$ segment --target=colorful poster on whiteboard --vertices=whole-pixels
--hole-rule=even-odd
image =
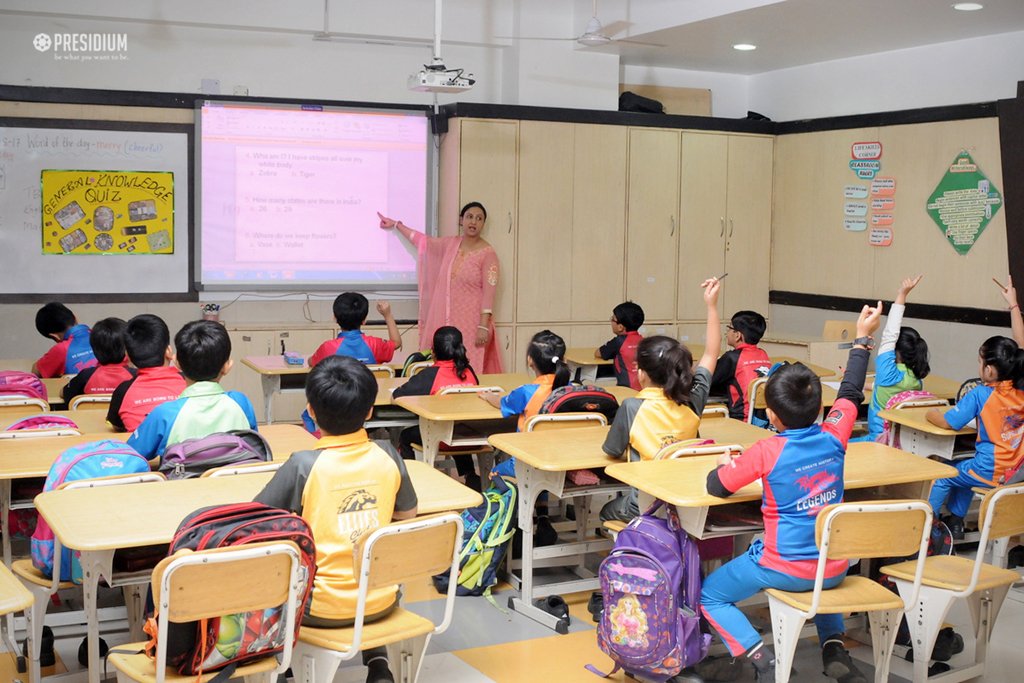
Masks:
[[[968,152],[964,151],[956,156],[927,202],[926,207],[928,213],[959,255],[967,255],[1001,205],[1002,199],[998,189],[980,170]]]
[[[126,254],[174,254],[174,174],[170,172],[138,171],[59,170],[43,169],[41,173],[42,202],[41,245],[43,254]]]

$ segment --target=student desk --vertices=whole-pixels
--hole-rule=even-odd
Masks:
[[[287,365],[282,355],[272,355],[270,356],[247,356],[242,358],[242,364],[250,368],[259,374],[264,398],[264,423],[271,424],[273,420],[273,395],[282,391],[291,392],[305,391],[303,387],[298,386],[282,389],[282,376],[306,376],[310,370],[305,360],[302,365]]]
[[[953,430],[937,426],[929,422],[925,416],[933,407],[910,407],[908,408],[883,410],[879,412],[879,417],[892,423],[889,445],[893,445],[897,437],[900,444],[899,448],[912,453],[926,456],[934,454],[948,460],[952,458],[956,436],[977,434],[974,427],[966,427],[960,430]]]
[[[204,478],[135,484],[115,488],[89,488],[47,492],[36,497],[37,509],[50,525],[60,545],[81,551],[88,635],[90,683],[99,683],[102,661],[98,653],[97,585],[102,576],[110,580],[114,553],[117,549],[169,543],[182,519],[198,508],[212,505],[251,501],[271,477],[271,472],[214,478]],[[429,514],[461,509],[481,503],[481,496],[447,476],[421,463],[409,462],[406,467],[419,498],[419,514]]]
[[[852,347],[853,339],[825,341],[818,337],[795,335],[776,335],[763,337],[758,345],[772,358],[781,357],[791,357],[806,364],[810,363],[829,369],[828,376],[836,374],[838,367],[845,366],[849,351]]]
[[[490,405],[474,393],[463,394],[423,396],[404,396],[394,400],[395,404],[417,415],[421,432],[422,452],[423,461],[433,468],[441,443],[453,444],[455,423],[461,422],[499,421],[503,419],[500,410]],[[509,422],[508,430],[515,430],[514,424]]]
[[[671,460],[618,463],[606,468],[607,474],[636,488],[654,498],[662,500],[676,507],[683,527],[688,533],[700,539],[735,534],[735,530],[717,531],[707,528],[708,508],[761,500],[762,490],[760,482],[754,482],[727,498],[718,498],[706,492],[706,475],[718,466],[715,456],[696,456]],[[955,476],[956,470],[949,466],[877,443],[856,442],[849,444],[845,462],[845,500],[883,499],[926,499],[933,480]]]
[[[575,379],[577,370],[580,374],[579,379],[583,382],[593,382],[596,378],[598,369],[603,366],[609,366],[613,364],[613,360],[604,360],[595,356],[598,347],[572,347],[566,349],[565,360],[569,367],[571,377]],[[697,361],[703,353],[705,347],[699,344],[686,344]]]

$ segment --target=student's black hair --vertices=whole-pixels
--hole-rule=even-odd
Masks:
[[[802,363],[784,364],[770,375],[765,388],[765,398],[767,407],[773,411],[781,423],[788,429],[798,429],[810,426],[815,422],[821,410],[821,382],[817,375]]]
[[[917,379],[924,379],[930,373],[929,352],[927,343],[913,327],[901,327],[896,344],[896,351],[901,362],[911,370]]]
[[[479,208],[483,212],[485,221],[487,217],[487,213],[486,209],[482,203],[474,201],[468,203],[462,207],[459,213],[460,218],[464,217],[467,211],[473,208]]]
[[[38,310],[35,317],[35,325],[38,332],[46,338],[53,334],[62,334],[76,324],[76,318],[72,311],[60,302],[49,302]]]
[[[745,343],[755,345],[760,341],[766,330],[766,320],[762,315],[754,311],[748,310],[742,310],[733,314],[730,322],[730,326],[742,335]]]
[[[527,351],[527,356],[532,360],[539,375],[556,374],[552,387],[556,389],[569,384],[570,373],[565,358],[566,346],[564,340],[558,335],[546,329],[535,334],[530,341]]]
[[[108,317],[97,322],[91,329],[90,342],[93,352],[99,364],[104,365],[119,364],[123,362],[125,357],[125,332],[127,324],[124,320],[114,317]]]
[[[339,326],[342,331],[358,330],[366,319],[369,311],[369,303],[365,296],[356,292],[346,292],[339,295],[335,300],[333,306],[333,314]]]
[[[1003,336],[993,336],[986,340],[979,349],[979,355],[985,364],[995,368],[998,381],[1010,380],[1017,389],[1024,390],[1024,350],[1019,347],[1014,340]]]
[[[313,412],[315,421],[324,434],[337,436],[353,433],[362,428],[366,417],[373,406],[377,393],[377,380],[366,365],[351,357],[334,355],[321,360],[308,374],[305,387],[306,398]]]
[[[217,380],[225,364],[231,359],[231,341],[226,329],[218,322],[206,320],[199,320],[186,323],[175,336],[175,348],[177,361],[183,375],[188,379],[195,382]]]
[[[652,336],[642,340],[637,347],[636,356],[637,367],[645,372],[654,385],[662,388],[666,397],[681,405],[690,403],[690,393],[693,381],[693,358],[690,350],[671,337],[665,336]]]
[[[127,323],[124,334],[124,342],[126,351],[131,362],[137,368],[159,367],[164,365],[166,351],[170,343],[169,329],[164,321],[158,316],[151,314],[141,314],[130,319]]]
[[[465,372],[470,366],[461,331],[452,326],[441,326],[434,332],[432,343],[433,354],[436,360],[446,361],[450,360],[454,362],[456,374],[459,379],[465,379]]]
[[[613,308],[613,314],[617,322],[622,325],[628,331],[636,331],[644,324],[645,316],[643,309],[637,304],[631,301],[627,301],[618,305]]]

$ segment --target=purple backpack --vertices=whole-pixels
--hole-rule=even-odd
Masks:
[[[606,677],[623,668],[627,673],[652,681],[665,681],[679,673],[682,668],[696,664],[707,655],[712,635],[701,633],[699,610],[701,584],[699,555],[696,543],[682,530],[675,509],[666,505],[667,520],[653,515],[664,503],[658,501],[618,533],[612,552],[601,563],[599,571],[604,607],[597,631],[598,647],[615,662],[615,669],[608,674],[602,674],[590,665],[587,669]]]
[[[269,445],[262,435],[255,431],[244,429],[212,434],[208,436],[190,439],[168,446],[162,456],[159,471],[165,474],[168,479],[181,479],[199,477],[203,472],[216,467],[249,463],[267,462],[272,459]]]
[[[35,375],[29,372],[19,371],[0,371],[0,397],[9,396],[23,396],[45,400],[49,400],[46,388],[42,381]]]
[[[127,474],[150,472],[148,461],[134,449],[123,442],[111,440],[101,440],[70,447],[61,454],[50,468],[43,488],[44,492],[54,490],[66,482]],[[45,519],[40,516],[30,544],[33,565],[48,577],[52,576],[54,565],[54,536]],[[76,558],[73,563],[71,550],[64,547],[60,564],[60,579],[81,582],[81,570]]]

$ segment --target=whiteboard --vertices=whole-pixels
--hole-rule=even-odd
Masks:
[[[0,272],[0,294],[52,294],[57,298],[70,294],[112,294],[130,300],[134,295],[185,294],[190,291],[190,143],[189,126],[168,124],[145,124],[60,121],[50,128],[44,120],[23,126],[9,125],[12,121],[0,119],[0,248],[4,265]],[[169,254],[43,254],[44,228],[40,179],[43,169],[113,171],[158,171],[174,173],[174,251]]]

